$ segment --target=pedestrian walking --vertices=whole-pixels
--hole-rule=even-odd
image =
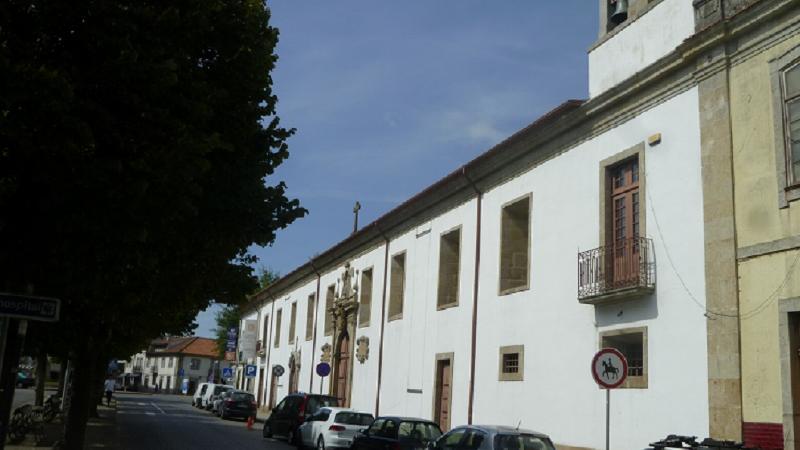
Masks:
[[[110,406],[111,399],[115,388],[115,382],[114,378],[109,376],[106,380],[104,384],[105,395],[106,397],[107,402],[107,406]]]

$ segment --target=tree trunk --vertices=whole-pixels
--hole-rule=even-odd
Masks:
[[[66,380],[67,362],[69,358],[68,356],[59,359],[60,363],[59,362],[60,367],[57,392],[61,395],[65,394],[64,393],[64,385]]]
[[[93,351],[91,337],[86,346],[78,350],[75,356],[71,384],[71,398],[65,422],[64,439],[64,450],[83,450],[90,403],[92,393],[96,359],[89,354]]]
[[[48,363],[47,355],[44,349],[40,349],[37,355],[35,398],[35,406],[42,406],[44,401],[44,393],[45,383],[48,373],[47,367]]]
[[[89,406],[89,417],[95,418],[99,417],[98,410],[98,405],[102,404],[103,400],[104,390],[103,384],[106,378],[107,366],[107,362],[103,358],[95,360],[95,369],[93,373],[92,386],[91,390],[92,396]]]

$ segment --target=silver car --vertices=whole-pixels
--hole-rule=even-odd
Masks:
[[[439,438],[436,442],[431,444],[429,448],[436,450],[555,450],[553,443],[547,435],[534,431],[504,426],[490,426],[473,425],[454,428]]]

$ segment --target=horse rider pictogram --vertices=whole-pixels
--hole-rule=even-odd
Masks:
[[[613,365],[611,358],[609,357],[606,361],[602,361],[603,371],[602,376],[610,380],[618,378],[619,374],[619,368]]]

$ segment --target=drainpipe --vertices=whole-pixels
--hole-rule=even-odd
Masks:
[[[386,305],[387,291],[388,259],[389,261],[389,239],[376,221],[375,225],[385,242],[384,272],[381,310],[380,321],[379,347],[378,352],[378,370],[376,396],[375,407],[375,417],[379,417],[380,395],[382,376],[382,366],[383,356],[385,319],[384,318]]]
[[[462,174],[472,187],[476,194],[476,228],[475,251],[474,281],[473,292],[473,305],[471,329],[471,346],[470,369],[469,395],[468,400],[468,425],[473,424],[473,415],[475,380],[476,352],[476,340],[479,286],[479,277],[481,246],[481,223],[482,201],[483,194],[477,187],[473,180],[468,176],[465,168],[462,168]]]
[[[313,324],[312,350],[311,361],[311,371],[309,385],[309,392],[313,393],[313,381],[315,370],[315,357],[318,322],[318,314],[320,302],[321,275],[314,265],[313,260],[310,260],[311,267],[317,276],[314,317]]]

